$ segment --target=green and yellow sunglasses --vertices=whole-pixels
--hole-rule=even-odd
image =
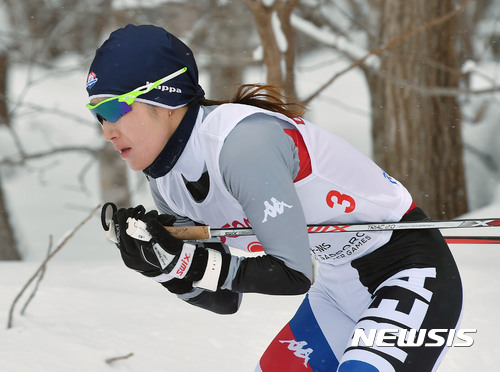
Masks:
[[[132,91],[121,95],[109,98],[98,103],[96,105],[88,104],[86,106],[98,121],[102,124],[104,120],[113,123],[119,120],[122,116],[131,111],[131,105],[139,96],[149,92],[153,89],[187,71],[187,67],[183,67],[183,68],[169,75],[154,82],[147,84],[135,89]]]

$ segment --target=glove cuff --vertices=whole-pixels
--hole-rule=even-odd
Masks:
[[[187,243],[183,243],[182,250],[176,262],[174,267],[170,270],[171,263],[168,268],[169,270],[168,274],[174,277],[179,279],[183,279],[189,271],[194,260],[195,251],[197,246]]]
[[[218,251],[213,249],[207,248],[206,251],[208,253],[208,257],[205,271],[202,278],[200,280],[193,282],[193,287],[197,287],[211,291],[216,291],[219,285],[219,283],[223,270],[224,262],[222,253]],[[227,270],[224,270],[225,271],[227,276]]]

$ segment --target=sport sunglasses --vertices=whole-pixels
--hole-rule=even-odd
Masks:
[[[98,103],[95,105],[90,104],[85,105],[102,125],[104,120],[109,122],[114,123],[124,115],[132,110],[131,105],[139,96],[149,92],[153,89],[169,80],[170,80],[187,71],[187,67],[184,67],[179,70],[163,78],[151,83],[149,83],[133,90],[133,91],[117,96],[109,98]]]

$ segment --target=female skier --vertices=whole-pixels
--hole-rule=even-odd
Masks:
[[[137,26],[129,25],[113,32],[96,53],[87,78],[88,106],[102,126],[103,134],[133,170],[143,171],[147,177],[158,211],[146,212],[142,206],[115,211],[108,234],[115,238],[125,265],[156,281],[188,303],[222,314],[235,313],[238,309],[242,294],[249,292],[276,295],[307,295],[296,313],[271,343],[259,361],[256,371],[416,371],[421,372],[435,370],[446,350],[445,335],[430,337],[426,329],[453,330],[458,324],[462,306],[461,282],[455,262],[445,241],[437,230],[342,232],[308,235],[307,224],[341,224],[425,220],[427,216],[413,202],[407,190],[370,160],[337,136],[301,118],[303,111],[299,105],[287,103],[272,86],[242,85],[231,102],[208,101],[198,81],[198,70],[191,50],[177,38],[161,28],[149,25]],[[218,227],[251,226],[256,236],[221,239],[220,243],[191,244],[174,238],[163,226],[171,225],[182,226],[200,224]],[[152,239],[145,241],[127,234],[130,218],[143,222]],[[251,258],[231,255],[228,246],[254,252],[261,250],[266,254]],[[313,284],[312,255],[320,264]],[[379,332],[383,336],[370,341]]]

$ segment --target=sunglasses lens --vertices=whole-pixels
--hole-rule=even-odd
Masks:
[[[90,109],[93,114],[101,124],[103,120],[113,123],[119,120],[122,116],[131,111],[131,106],[125,102],[121,102],[115,99],[101,104],[94,108]]]

